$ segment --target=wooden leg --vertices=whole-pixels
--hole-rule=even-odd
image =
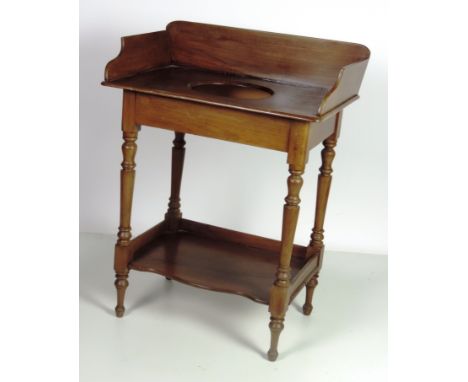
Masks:
[[[323,142],[324,148],[321,153],[322,159],[322,165],[319,170],[320,172],[318,179],[316,203],[315,220],[310,242],[309,247],[316,250],[321,250],[323,246],[324,232],[324,223],[328,198],[331,184],[332,177],[331,175],[333,171],[332,164],[335,154],[334,148],[335,148],[337,141],[336,133],[334,133]]]
[[[278,344],[279,336],[284,326],[284,320],[289,301],[290,266],[294,237],[298,218],[300,198],[299,193],[303,183],[302,176],[304,170],[303,166],[301,167],[290,165],[289,169],[290,175],[288,178],[288,194],[286,198],[283,213],[282,239],[279,264],[276,275],[276,279],[270,293],[270,299],[269,310],[271,314],[269,327],[271,332],[271,342],[267,357],[271,361],[276,361],[278,354]]]
[[[127,272],[117,273],[116,275],[115,286],[117,290],[117,305],[115,308],[116,316],[118,317],[122,317],[125,311],[124,303],[125,293],[128,286],[129,285],[128,280],[128,270]]]
[[[277,360],[278,354],[278,346],[279,338],[280,334],[284,327],[284,318],[278,318],[272,316],[270,320],[269,326],[271,334],[270,348],[267,354],[268,356],[268,360],[273,361]]]
[[[168,227],[170,231],[176,231],[178,227],[178,224],[182,216],[180,208],[180,193],[185,151],[185,142],[184,138],[185,134],[183,133],[176,132],[172,150],[172,160],[171,183],[171,194],[169,199],[168,210],[164,217],[168,223]]]
[[[324,248],[324,223],[327,205],[331,184],[332,177],[331,175],[333,171],[332,164],[335,154],[334,148],[337,142],[337,137],[339,130],[339,125],[341,117],[337,115],[337,128],[334,133],[323,142],[324,147],[321,153],[322,159],[322,165],[319,169],[320,173],[318,177],[315,218],[314,225],[307,253],[311,254],[320,252],[320,258],[319,269],[321,266]],[[318,273],[310,279],[306,286],[306,300],[302,310],[305,315],[310,315],[312,311],[312,299],[314,291],[318,283]]]
[[[306,297],[305,302],[303,306],[303,313],[306,315],[310,315],[313,309],[312,302],[313,295],[315,288],[318,284],[318,275],[314,275],[309,281],[306,285]]]
[[[130,226],[135,172],[135,158],[137,146],[136,143],[138,132],[137,127],[129,131],[124,131],[123,136],[124,142],[122,146],[123,158],[121,174],[120,205],[120,222],[118,236],[115,251],[115,261],[114,266],[116,273],[115,285],[117,290],[117,305],[115,309],[117,317],[122,317],[125,311],[124,302],[125,292],[128,286],[128,247],[131,237],[131,224]]]

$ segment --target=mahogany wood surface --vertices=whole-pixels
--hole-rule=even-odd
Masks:
[[[196,102],[223,106],[231,108],[252,111],[257,113],[274,115],[309,121],[315,120],[322,101],[328,92],[330,88],[319,86],[299,86],[294,84],[275,82],[269,80],[246,76],[209,71],[202,69],[171,65],[170,66],[147,72],[128,78],[106,83],[106,85],[144,93],[163,96],[171,98],[190,100]],[[264,89],[265,95],[260,98],[244,98],[201,91],[196,88],[202,84],[216,84],[220,87],[224,85],[241,86]]]
[[[167,220],[164,220],[136,237],[130,241],[128,246],[129,254],[128,258],[127,263],[131,261],[134,252],[138,249],[146,245],[157,237],[169,231],[169,226]]]
[[[246,246],[265,250],[271,252],[279,253],[281,246],[281,241],[241,232],[215,226],[190,220],[186,219],[182,219],[180,223],[180,230],[188,231],[203,237],[235,243],[241,243]],[[302,257],[305,255],[305,248],[300,245],[294,245],[292,249],[292,255]]]
[[[277,256],[283,242],[181,218],[175,231],[166,220],[158,224],[130,241],[128,247],[128,259],[129,269],[145,271],[158,273],[182,282],[207,289],[242,295],[258,302],[268,304],[268,300],[263,297],[269,294],[269,290],[274,280],[277,264]],[[184,264],[197,262],[196,251],[191,250],[192,242],[198,243],[198,249],[204,246],[209,249],[201,256],[207,260],[226,264],[231,261],[241,261],[239,266],[244,270],[246,278],[257,278],[257,268],[261,274],[269,273],[267,284],[261,282],[257,288],[245,290],[245,286],[240,277],[236,278],[230,283],[229,288],[220,286],[213,271],[193,269],[192,275],[188,277],[186,271],[173,270],[170,274],[161,262],[161,256],[164,251],[168,252],[164,257],[176,252],[170,246],[160,247],[161,242],[176,242],[181,240],[185,242],[184,256],[195,256],[189,259],[178,256],[176,260]],[[300,245],[293,245],[291,259],[293,265],[288,296],[288,304],[292,301],[295,295],[306,283],[311,274],[315,274],[318,270],[320,252],[306,257],[307,248]],[[219,277],[233,268],[230,264],[217,273]],[[263,265],[258,269],[258,259],[263,260]],[[193,278],[202,280],[197,283],[192,282]],[[221,253],[219,258],[212,257],[216,253]],[[222,264],[213,266],[220,268]],[[184,241],[185,236],[190,239]],[[225,258],[231,256],[231,260]]]
[[[320,116],[348,101],[356,99],[370,54],[365,46],[352,43],[212,25],[178,21],[169,24],[166,31],[124,37],[120,54],[107,65],[104,85],[169,97],[187,99],[196,102],[216,104],[232,108],[240,108],[261,113],[268,113],[311,121],[319,120]],[[199,82],[218,82],[228,83],[237,82],[263,86],[273,91],[272,97],[251,100],[203,93],[193,89],[189,84]]]
[[[256,77],[276,80],[280,82],[293,83],[300,85],[323,86],[333,86],[341,69],[350,64],[367,60],[369,56],[369,51],[367,47],[357,44],[299,36],[235,28],[223,26],[202,24],[180,21],[174,21],[167,26],[169,37],[172,61],[178,64],[199,67],[215,71],[242,74],[248,74]]]
[[[116,58],[108,63],[105,70],[105,81],[113,81],[163,66],[169,65],[171,60],[167,35],[165,31],[156,32],[124,37],[121,38],[121,52]]]
[[[212,25],[175,21],[163,31],[123,37],[120,55],[106,65],[104,85],[124,89],[122,121],[123,138],[120,201],[120,221],[114,259],[117,295],[116,315],[121,318],[124,313],[124,301],[130,269],[158,273],[168,278],[202,288],[241,295],[269,306],[271,340],[267,358],[273,362],[278,356],[278,344],[289,304],[305,286],[307,293],[302,312],[307,315],[312,312],[312,298],[323,261],[325,216],[330,190],[334,150],[340,132],[343,109],[356,100],[370,54],[365,46],[351,43]],[[289,170],[280,241],[182,219],[180,195],[185,154],[185,136],[191,134],[285,152]],[[175,134],[172,151],[171,186],[168,208],[163,221],[132,240],[131,216],[136,160],[136,142],[141,125],[172,130]],[[307,247],[293,244],[299,212],[302,179],[311,149],[320,143],[324,145],[317,189],[315,219],[310,242]]]
[[[236,242],[228,240],[215,239],[189,231],[181,231],[173,234],[168,233],[159,237],[148,245],[136,251],[129,268],[141,271],[155,272],[181,282],[202,288],[241,295],[261,303],[269,304],[269,291],[274,280],[277,263],[277,252],[247,245],[242,242]],[[291,258],[291,272],[294,277],[305,262],[305,256],[296,255]],[[306,249],[302,247],[302,253]]]
[[[136,121],[142,125],[156,126],[167,129],[191,134],[214,138],[287,152],[288,147],[290,127],[293,123],[287,119],[249,113],[243,111],[223,108],[218,106],[207,105],[181,100],[143,94],[137,94],[135,107]]]

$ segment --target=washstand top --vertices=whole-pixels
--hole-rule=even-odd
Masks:
[[[370,54],[369,48],[359,44],[283,34],[180,21],[174,21],[167,25],[166,30],[121,38],[121,50],[118,56],[106,65],[104,85],[144,93],[231,108],[297,120],[319,121],[337,112],[358,98],[358,93]]]

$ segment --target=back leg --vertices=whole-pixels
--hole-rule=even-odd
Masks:
[[[318,275],[314,275],[309,281],[306,285],[306,297],[305,302],[303,306],[303,313],[306,315],[310,315],[313,309],[312,302],[313,294],[315,289],[318,284]]]

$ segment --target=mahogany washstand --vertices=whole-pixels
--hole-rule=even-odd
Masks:
[[[180,21],[169,23],[164,31],[124,37],[120,54],[106,65],[104,85],[123,89],[123,158],[121,174],[120,222],[115,252],[115,263],[117,298],[116,315],[121,318],[124,312],[124,297],[128,282],[129,270],[150,271],[193,286],[241,295],[269,306],[271,338],[268,360],[276,361],[279,335],[283,328],[285,315],[289,305],[305,285],[307,297],[302,311],[308,316],[312,310],[312,297],[322,263],[324,248],[324,219],[330,187],[334,149],[339,135],[343,109],[358,98],[358,91],[371,53],[366,47],[358,44]],[[281,241],[273,240],[209,225],[182,218],[179,198],[184,158],[186,133],[286,152],[289,167],[288,190],[284,206]],[[163,221],[132,240],[130,223],[135,173],[136,140],[141,125],[173,130],[175,135],[172,157],[171,193],[168,209]],[[310,243],[307,247],[293,244],[299,209],[299,192],[303,182],[302,178],[310,149],[322,142],[324,146],[317,188],[315,220]]]

